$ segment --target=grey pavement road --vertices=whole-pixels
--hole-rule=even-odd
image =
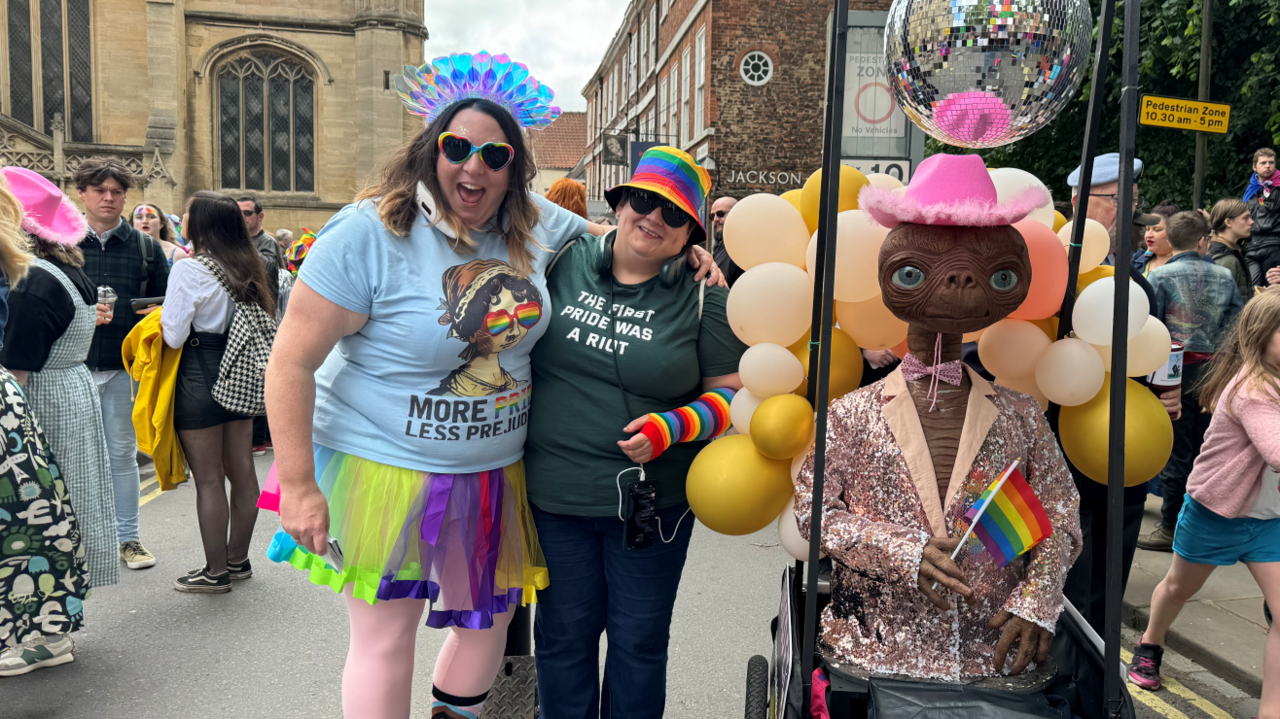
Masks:
[[[263,511],[259,516],[253,553],[255,576],[225,595],[185,595],[172,590],[172,579],[203,562],[190,484],[151,499],[142,509],[142,537],[159,558],[157,567],[133,572],[122,569],[121,584],[96,592],[86,604],[87,626],[78,635],[75,663],[0,681],[0,719],[166,719],[193,713],[229,719],[268,717],[275,719],[340,718],[340,682],[347,638],[346,613],[341,599],[326,589],[312,586],[297,570],[265,561],[263,553],[275,528],[274,515]],[[724,537],[697,524],[675,612],[668,677],[667,717],[725,719],[743,716],[746,659],[769,652],[768,622],[776,613],[781,570],[789,563],[771,527],[748,537]],[[1256,701],[1188,660],[1175,656],[1166,660],[1171,686],[1153,694],[1134,689],[1139,719],[1245,719],[1256,712]],[[418,634],[414,719],[428,717],[431,669],[444,633],[423,627]],[[258,459],[259,477],[265,477],[271,455]],[[1130,630],[1125,643],[1132,647],[1137,633]]]
[[[252,553],[255,575],[224,595],[186,595],[171,589],[174,578],[203,563],[194,505],[195,493],[189,483],[149,501],[141,511],[141,538],[160,560],[153,569],[122,572],[120,585],[95,592],[86,605],[86,627],[78,635],[75,663],[0,681],[0,719],[161,719],[198,714],[229,719],[271,717],[275,719],[340,718],[340,684],[347,639],[346,613],[342,600],[327,589],[314,586],[293,568],[268,562],[263,555],[275,528],[274,513],[260,513]],[[673,620],[667,716],[717,719],[743,716],[746,662],[751,655],[770,651],[768,622],[776,613],[781,572],[788,562],[772,527],[748,537],[724,537],[697,525]],[[419,631],[413,717],[428,717],[432,666],[444,633],[424,627]],[[271,455],[258,459],[259,477],[265,477]]]

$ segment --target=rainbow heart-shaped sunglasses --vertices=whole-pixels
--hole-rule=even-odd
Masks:
[[[517,323],[526,329],[532,328],[540,319],[542,315],[542,309],[540,304],[536,302],[526,302],[515,307],[514,313],[503,310],[498,310],[488,313],[485,317],[485,326],[490,335],[495,336],[503,333],[512,327],[512,323]]]

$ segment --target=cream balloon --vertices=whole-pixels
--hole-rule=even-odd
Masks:
[[[974,332],[964,333],[962,336],[962,342],[977,342],[986,331],[987,327]]]
[[[1115,277],[1104,277],[1089,285],[1077,298],[1072,317],[1072,326],[1077,337],[1091,344],[1108,346],[1112,340],[1115,286]],[[1149,300],[1137,283],[1128,279],[1129,285],[1129,296],[1127,336],[1131,340],[1145,327],[1149,312]]]
[[[792,459],[791,466],[791,471],[790,475],[794,484],[805,462],[814,451],[814,446],[812,443],[809,448],[804,452],[797,455]]]
[[[1037,385],[1034,377],[1019,379],[1007,379],[996,377],[995,384],[1029,395],[1038,402],[1043,410],[1047,409],[1049,402],[1048,398],[1044,394]]]
[[[1041,356],[1035,371],[1035,381],[1041,392],[1051,401],[1062,406],[1076,406],[1084,403],[1095,397],[1105,380],[1105,369],[1093,347],[1082,340],[1074,338],[1065,338],[1052,344]]]
[[[1016,168],[996,168],[988,172],[996,188],[998,202],[1005,203],[1012,201],[1021,194],[1029,189],[1038,187],[1049,193],[1043,182],[1030,173]],[[1045,203],[1028,215],[1026,219],[1031,219],[1041,223],[1052,229],[1055,221],[1053,201],[1051,195]]]
[[[834,298],[842,302],[863,302],[879,295],[878,263],[880,248],[889,230],[875,222],[865,213],[859,210],[851,210],[839,213],[837,221],[837,241]],[[811,279],[815,278],[817,237],[815,232],[809,243],[806,254],[806,263]]]
[[[810,234],[800,213],[790,202],[776,195],[761,193],[747,196],[735,205],[724,220],[724,246],[729,255],[738,266],[745,270],[770,262],[783,262],[803,268],[806,248]]]
[[[730,404],[730,418],[733,428],[737,429],[740,434],[749,436],[751,419],[759,405],[767,398],[755,396],[750,390],[745,388],[737,391]]]
[[[979,357],[985,368],[995,376],[1013,380],[1025,379],[1034,375],[1039,357],[1050,345],[1050,340],[1037,326],[1027,321],[1005,319],[989,327],[978,340]]]
[[[1142,330],[1128,342],[1127,376],[1132,377],[1144,376],[1150,374],[1165,364],[1170,353],[1171,336],[1166,326],[1154,316],[1148,316]],[[1093,348],[1100,357],[1106,372],[1112,372],[1112,347],[1108,345],[1093,345]]]
[[[903,183],[898,178],[882,173],[872,173],[865,176],[869,183],[874,186],[883,187],[894,189],[904,187]]]
[[[788,500],[778,519],[777,527],[780,544],[788,554],[797,560],[807,562],[809,558],[809,542],[801,536],[795,513],[795,501],[794,496]],[[819,551],[819,558],[825,558],[826,554]]]
[[[749,269],[739,278],[730,292],[726,305],[727,318],[736,336],[748,345],[771,343],[787,347],[800,339],[810,327],[812,303],[812,282],[804,270],[794,265],[780,262],[769,262]]]
[[[785,347],[769,343],[762,343],[751,347],[742,355],[739,365],[739,374],[744,387],[761,399],[792,392],[804,381],[805,373],[802,363]]]
[[[892,314],[885,306],[880,296],[856,303],[835,302],[835,315],[841,329],[851,336],[860,348],[875,351],[889,349],[901,342],[907,336],[907,324]]]
[[[1106,228],[1100,223],[1091,219],[1086,219],[1079,268],[1079,273],[1086,273],[1100,266],[1110,252],[1110,237]],[[1057,234],[1063,245],[1069,252],[1074,222],[1068,222],[1058,230]]]

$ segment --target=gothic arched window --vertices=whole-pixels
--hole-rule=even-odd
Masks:
[[[237,57],[222,64],[216,74],[216,140],[219,153],[218,177],[222,188],[284,192],[314,192],[314,119],[315,115],[314,80],[309,68],[290,58],[264,53],[254,53]]]
[[[7,61],[9,69],[7,96],[3,98],[3,113],[46,134],[51,134],[56,115],[63,116],[67,129],[67,139],[77,142],[93,142],[92,71],[92,39],[89,0],[1,0],[6,11],[3,15],[7,45],[7,55],[0,60]]]

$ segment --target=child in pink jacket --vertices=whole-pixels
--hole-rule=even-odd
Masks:
[[[1213,414],[1202,449],[1188,480],[1186,501],[1178,517],[1172,566],[1153,594],[1150,622],[1135,653],[1129,677],[1134,684],[1152,691],[1161,687],[1160,670],[1166,633],[1185,603],[1199,590],[1216,567],[1245,562],[1271,606],[1280,606],[1280,341],[1280,288],[1261,293],[1245,306],[1219,352],[1213,360],[1200,387],[1201,404]],[[1278,624],[1270,633],[1264,663],[1264,679],[1259,718],[1280,719],[1280,628]]]

